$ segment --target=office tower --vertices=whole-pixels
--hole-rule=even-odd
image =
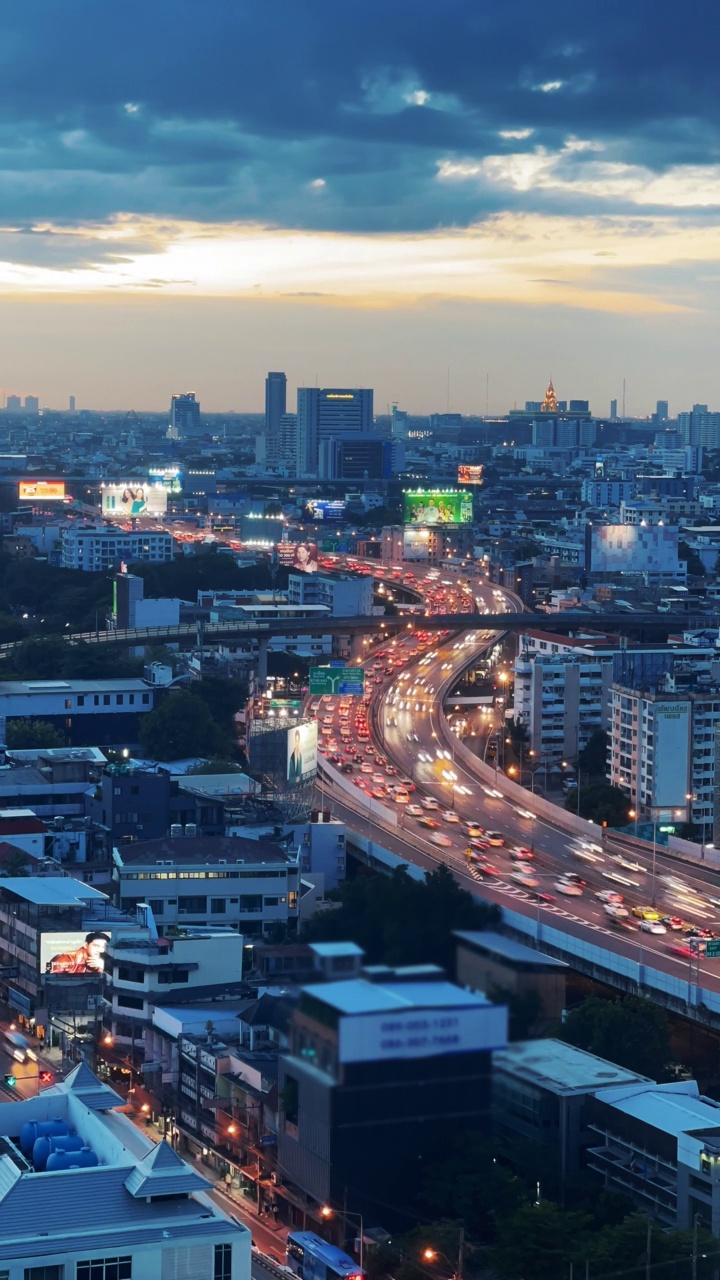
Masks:
[[[373,425],[373,390],[368,388],[356,389],[298,387],[297,408],[297,436],[298,442],[297,475],[317,475],[320,443],[326,440],[338,439],[344,436],[371,432]]]
[[[76,397],[72,394],[69,398],[69,412],[74,413],[76,410]]]
[[[408,412],[398,408],[397,404],[393,404],[391,412],[391,437],[399,439],[405,439],[407,435],[408,426],[407,422],[408,418]]]
[[[667,421],[669,405],[667,400],[658,400],[656,404],[656,415],[659,422]]]
[[[10,412],[19,412],[22,406],[21,397],[14,395],[8,395],[6,403],[7,410]]]
[[[27,412],[35,413],[39,413],[39,399],[37,396],[27,395],[24,402],[24,407]]]
[[[265,383],[265,428],[266,448],[265,457],[268,465],[277,465],[280,459],[281,444],[280,439],[281,432],[280,423],[286,412],[286,376],[284,372],[268,372]]]
[[[279,427],[279,449],[278,462],[293,476],[297,475],[298,447],[298,421],[297,414],[284,413],[280,418]]]
[[[613,421],[617,419],[617,407],[618,403],[617,399],[612,399],[610,403],[610,417]]]
[[[195,393],[172,394],[170,410],[170,430],[168,434],[175,439],[181,439],[192,431],[200,431],[200,405],[195,397]]]

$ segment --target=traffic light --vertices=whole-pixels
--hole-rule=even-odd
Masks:
[[[11,1073],[6,1073],[3,1078],[5,1086],[14,1087],[16,1084],[16,1077]]]
[[[39,1076],[39,1080],[41,1084],[53,1084],[53,1073],[48,1070],[41,1071]]]

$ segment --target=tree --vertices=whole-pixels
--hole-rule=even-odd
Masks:
[[[27,876],[29,872],[30,857],[22,848],[8,844],[0,854],[0,874],[11,878]]]
[[[579,798],[574,788],[565,798],[565,809],[574,813],[580,812],[581,816],[598,824],[618,827],[626,825],[629,819],[629,799],[620,789],[607,784],[594,784],[587,787],[580,787]]]
[[[525,747],[529,739],[529,732],[525,722],[518,718],[514,718],[508,723],[507,730],[514,750],[517,751]]]
[[[12,719],[7,722],[5,736],[7,747],[12,750],[45,749],[53,749],[63,747],[65,743],[62,736],[51,723],[42,720],[32,719]]]
[[[592,776],[605,775],[607,764],[608,732],[602,729],[596,729],[590,736],[586,745],[579,753],[579,768]]]
[[[511,1041],[530,1038],[543,1012],[543,1000],[536,990],[516,992],[510,989],[497,986],[487,990],[488,998],[495,1003],[507,1005],[509,1020],[509,1037]]]
[[[351,939],[364,949],[367,962],[393,965],[433,963],[449,969],[453,963],[455,946],[452,931],[458,929],[480,929],[493,927],[499,920],[498,908],[477,900],[459,885],[447,867],[441,866],[426,875],[424,882],[411,878],[405,868],[398,868],[390,875],[365,875],[343,883],[334,896],[339,903],[337,909],[311,918],[305,927],[303,938],[308,941],[340,941]]]
[[[173,760],[196,755],[222,756],[226,745],[224,736],[213,720],[211,713],[203,699],[186,690],[176,690],[169,694],[156,709],[146,715],[141,722],[139,735],[144,754],[155,760]]]
[[[678,555],[679,559],[687,563],[687,571],[690,576],[696,576],[701,577],[705,576],[706,571],[704,563],[696,551],[692,549],[686,541],[680,540],[678,544]]]
[[[233,773],[242,774],[244,771],[241,765],[236,761],[229,759],[217,758],[208,760],[201,764],[194,766],[187,770],[186,776],[197,776],[217,774]]]
[[[576,1008],[570,1011],[558,1033],[561,1040],[656,1080],[661,1080],[665,1074],[670,1054],[669,1024],[666,1012],[648,999],[633,996],[608,1001],[599,997],[588,997]]]
[[[446,1158],[426,1168],[420,1195],[420,1208],[423,1215],[441,1219],[459,1218],[465,1225],[469,1237],[478,1242],[487,1243],[495,1238],[497,1218],[511,1215],[528,1201],[528,1190],[524,1183],[496,1160],[494,1147],[488,1142],[487,1135],[476,1131],[470,1133],[448,1153]],[[446,1254],[447,1249],[436,1240]]]
[[[492,1252],[493,1271],[506,1280],[556,1280],[569,1274],[570,1264],[583,1260],[587,1234],[592,1221],[588,1214],[564,1211],[551,1201],[542,1201],[538,1204],[523,1206],[499,1221],[497,1240]]]
[[[229,746],[235,745],[237,736],[235,714],[244,708],[248,697],[248,686],[244,681],[234,678],[227,678],[220,675],[210,674],[191,684],[189,690],[193,696],[199,697],[205,703],[217,727],[226,737]]]
[[[648,1240],[648,1218],[643,1214],[636,1213],[626,1217],[619,1223],[605,1228],[592,1234],[585,1243],[584,1257],[589,1264],[590,1275],[609,1276],[622,1276],[622,1280],[643,1280],[647,1274],[646,1255]],[[653,1275],[657,1274],[665,1280],[689,1280],[693,1251],[692,1231],[665,1231],[657,1224],[652,1224],[650,1231],[650,1251]],[[708,1280],[717,1268],[718,1242],[706,1229],[698,1230],[696,1274],[699,1280]]]

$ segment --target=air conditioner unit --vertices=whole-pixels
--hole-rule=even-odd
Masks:
[[[182,837],[183,833],[183,829],[182,824],[175,823],[170,825],[170,837],[175,838]]]
[[[188,823],[185,827],[185,831],[184,833],[186,838],[193,838],[197,837],[197,825],[194,823]]]

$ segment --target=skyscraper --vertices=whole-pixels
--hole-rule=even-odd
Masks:
[[[667,421],[669,405],[668,401],[664,400],[658,400],[656,404],[656,413],[658,421],[661,422]]]
[[[322,441],[341,438],[345,436],[369,433],[373,426],[373,390],[369,388],[356,389],[303,387],[298,389],[297,411],[298,429],[297,475],[317,475],[319,450]]]
[[[21,397],[16,395],[8,395],[6,403],[7,410],[10,412],[16,412],[20,410],[22,406]]]
[[[69,398],[69,412],[74,413],[76,410],[76,397],[72,394]]]
[[[265,418],[266,462],[270,465],[277,465],[280,459],[281,441],[281,419],[286,412],[286,376],[284,372],[268,372],[265,383]]]
[[[617,410],[618,402],[616,398],[611,400],[610,405],[610,418],[613,420],[617,420]]]
[[[200,404],[196,401],[195,393],[172,394],[170,410],[170,425],[169,434],[171,438],[180,439],[192,431],[200,429]]]
[[[37,396],[27,395],[24,402],[24,407],[27,412],[34,413],[39,413],[39,399]]]

